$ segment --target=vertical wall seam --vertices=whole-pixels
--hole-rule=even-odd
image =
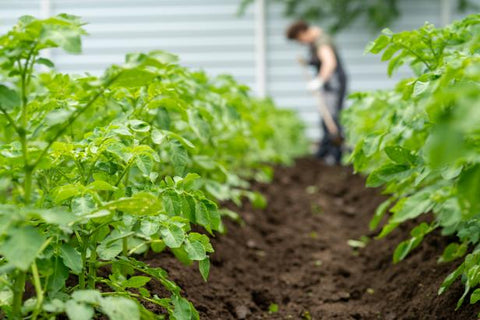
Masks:
[[[258,96],[263,97],[267,96],[267,56],[266,23],[267,16],[266,11],[266,5],[265,0],[256,0],[255,5],[254,20],[255,26],[254,30],[255,34],[255,69],[256,89]]]
[[[442,0],[441,3],[441,22],[442,26],[445,26],[451,23],[452,17],[452,4],[451,0]]]
[[[40,2],[40,18],[42,19],[46,19],[51,16],[52,10],[52,4],[51,0],[39,0]],[[43,51],[41,55],[46,58],[51,59],[52,57],[52,51],[49,49]]]

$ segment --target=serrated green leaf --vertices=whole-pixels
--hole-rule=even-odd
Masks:
[[[208,280],[208,277],[210,269],[210,261],[207,257],[206,259],[199,261],[199,269],[203,279],[206,281]]]
[[[82,303],[86,303],[94,305],[98,305],[100,302],[102,298],[102,296],[100,292],[96,290],[78,290],[72,293],[72,298],[76,301]]]
[[[104,313],[112,320],[140,320],[140,314],[139,309],[136,303],[128,298],[120,297],[104,297],[101,302],[101,308]]]
[[[21,270],[27,271],[30,266],[36,258],[45,240],[45,237],[39,233],[36,229],[30,226],[25,226],[19,229],[12,229],[9,237],[0,247],[1,254],[6,258],[9,263],[14,265]]]
[[[145,286],[151,279],[150,277],[140,276],[134,276],[122,282],[122,287],[127,288],[139,288]]]
[[[93,319],[94,314],[94,310],[92,307],[82,303],[80,303],[74,300],[70,300],[65,303],[65,307],[66,313],[69,319],[72,320],[88,320]]]
[[[203,245],[200,241],[194,241],[186,240],[184,244],[185,251],[187,252],[188,256],[191,260],[198,261],[199,261],[203,260],[207,258],[206,251]]]
[[[66,267],[68,267],[73,273],[78,274],[83,271],[82,270],[83,265],[81,256],[79,252],[74,248],[68,244],[64,243],[60,248],[61,256]]]
[[[160,233],[162,237],[162,239],[167,246],[171,248],[179,248],[182,244],[185,239],[185,234],[183,230],[183,229],[173,224],[170,224],[160,229]]]
[[[0,85],[0,107],[6,110],[8,110],[15,107],[20,105],[20,98],[16,91],[9,88],[4,85]]]

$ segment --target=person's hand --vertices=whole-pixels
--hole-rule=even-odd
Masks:
[[[308,82],[307,87],[308,90],[311,91],[316,91],[322,88],[324,84],[323,80],[321,78],[317,77],[312,80]]]

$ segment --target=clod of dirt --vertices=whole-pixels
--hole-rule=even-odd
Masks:
[[[238,320],[239,319],[246,319],[248,315],[252,314],[251,313],[250,310],[247,306],[243,305],[235,307],[235,314]]]

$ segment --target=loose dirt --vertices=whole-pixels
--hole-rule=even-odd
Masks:
[[[444,279],[459,263],[438,264],[437,260],[447,241],[436,233],[432,235],[403,262],[393,266],[391,256],[397,243],[407,238],[413,224],[403,226],[385,239],[375,241],[376,232],[369,232],[368,223],[376,207],[384,199],[378,190],[364,188],[364,178],[352,174],[350,168],[328,167],[313,159],[301,159],[291,168],[276,167],[274,181],[269,185],[257,184],[253,188],[263,193],[269,201],[266,209],[255,209],[246,203],[240,210],[230,204],[226,206],[239,212],[243,220],[242,224],[226,220],[228,235],[218,235],[212,241],[216,251],[213,255],[209,282],[204,283],[197,268],[182,266],[169,254],[151,254],[144,259],[151,265],[165,268],[172,279],[182,287],[184,296],[193,302],[203,319],[383,319],[388,320],[405,319],[475,319],[480,308],[467,305],[455,313],[455,305],[463,290],[462,284],[458,282],[441,297],[436,292]],[[348,240],[359,240],[364,235],[371,239],[365,248],[354,248],[348,244]],[[275,305],[279,306],[277,312],[269,312]]]

